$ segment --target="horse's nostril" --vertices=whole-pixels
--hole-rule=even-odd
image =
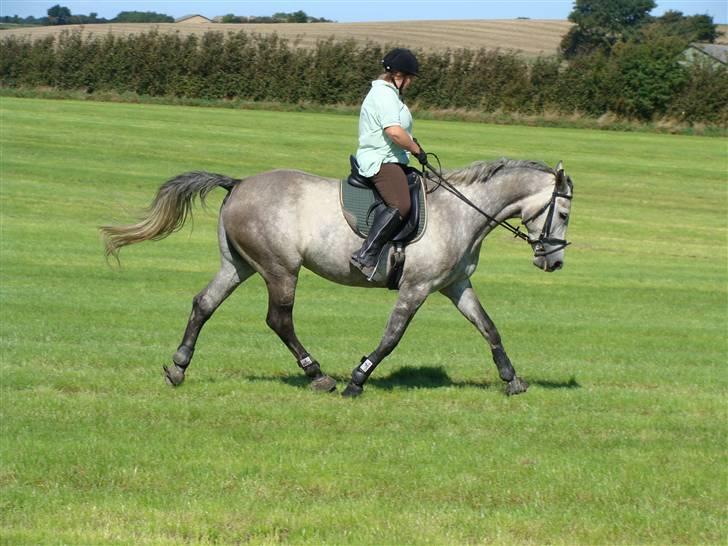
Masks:
[[[558,270],[562,268],[563,266],[563,262],[561,261],[556,261],[553,265],[553,270]]]

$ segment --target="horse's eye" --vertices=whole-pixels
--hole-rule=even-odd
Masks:
[[[560,218],[565,222],[563,223],[568,223],[569,215],[568,213],[562,212],[560,213],[559,214]]]

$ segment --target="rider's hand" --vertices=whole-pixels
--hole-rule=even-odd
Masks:
[[[419,143],[415,141],[417,144],[419,148],[419,152],[413,155],[415,155],[421,165],[424,166],[428,164],[427,154]]]

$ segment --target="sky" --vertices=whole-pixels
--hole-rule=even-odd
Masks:
[[[299,1],[279,0],[266,1],[212,0],[0,0],[0,16],[12,15],[41,17],[45,15],[48,8],[56,4],[68,7],[73,14],[97,13],[99,17],[111,19],[122,11],[153,11],[177,17],[190,14],[200,14],[210,18],[225,14],[266,16],[278,12],[291,12],[303,10],[310,16],[321,17],[340,22],[464,19],[511,19],[519,17],[528,17],[534,19],[566,19],[573,6],[573,0],[335,0],[303,0]],[[652,11],[652,15],[659,15],[668,10],[678,10],[686,15],[707,14],[712,16],[716,24],[728,24],[728,0],[683,0],[669,1],[657,0],[657,8]]]

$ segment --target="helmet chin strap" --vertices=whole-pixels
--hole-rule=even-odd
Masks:
[[[403,77],[400,85],[397,85],[396,80],[397,79],[393,77],[395,87],[397,88],[400,95],[403,96],[403,89],[406,79],[406,77]]]

